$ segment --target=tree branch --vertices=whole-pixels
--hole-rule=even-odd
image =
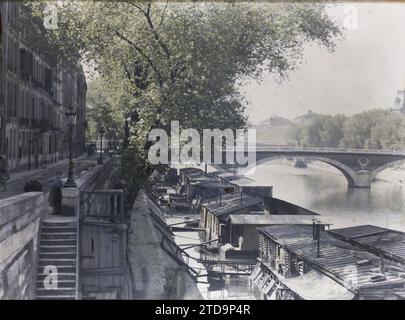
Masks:
[[[110,28],[110,32],[111,31],[117,36],[121,39],[126,42],[130,45],[140,54],[144,57],[155,72],[157,76],[159,85],[161,87],[163,86],[164,82],[161,72],[159,71],[149,56],[145,53],[144,53],[142,49],[133,42],[127,38],[118,31]]]
[[[149,2],[147,6],[146,11],[144,10],[136,4],[132,2],[128,2],[128,3],[136,8],[143,14],[146,19],[150,29],[155,39],[159,44],[165,53],[167,58],[170,58],[171,54],[170,55],[170,51],[167,46],[161,39],[160,35],[159,34],[156,30],[152,20],[151,17],[150,11],[151,7],[151,2]],[[161,19],[163,20],[163,18],[164,12]]]
[[[161,16],[160,22],[159,23],[158,28],[162,25],[166,11],[168,4],[168,0],[167,0],[165,4],[165,6],[163,10],[163,12]]]

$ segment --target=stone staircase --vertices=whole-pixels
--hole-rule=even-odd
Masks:
[[[44,219],[41,226],[38,263],[36,299],[47,300],[72,300],[76,299],[77,265],[77,222],[74,218],[66,217],[56,217],[52,216]],[[57,270],[57,274],[50,273]],[[50,279],[57,280],[53,282],[49,281]]]

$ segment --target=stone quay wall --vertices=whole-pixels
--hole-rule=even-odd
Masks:
[[[38,235],[43,204],[43,192],[30,192],[0,200],[0,299],[34,299],[36,268]]]
[[[130,229],[128,237],[128,257],[132,272],[132,278],[134,282],[134,299],[202,299],[202,295],[198,289],[196,283],[188,273],[185,268],[174,261],[161,247],[162,235],[155,226],[150,214],[152,206],[157,210],[153,203],[144,190],[140,190],[137,196],[132,209],[130,221]],[[161,211],[160,217],[164,220],[164,215]]]

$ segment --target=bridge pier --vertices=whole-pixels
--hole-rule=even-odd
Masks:
[[[370,188],[375,176],[372,171],[366,170],[362,170],[360,171],[356,171],[353,175],[352,173],[349,180],[348,178],[349,186],[349,187],[358,188]]]

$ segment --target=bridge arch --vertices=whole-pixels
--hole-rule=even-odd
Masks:
[[[349,187],[368,187],[366,186],[360,185],[359,180],[359,173],[355,171],[346,165],[336,160],[320,156],[306,155],[301,155],[298,157],[302,158],[323,162],[328,164],[332,166],[342,173],[346,179]],[[276,159],[284,159],[288,157],[295,156],[285,154],[287,155],[281,155],[267,156],[263,158],[256,161],[256,166]],[[370,171],[365,170],[362,174],[369,175]],[[367,186],[370,187],[370,185]]]
[[[400,165],[405,163],[405,159],[399,159],[401,160],[397,160],[389,162],[388,162],[382,165],[377,168],[372,172],[373,180],[374,180],[379,173],[388,168],[393,167],[396,165]]]

